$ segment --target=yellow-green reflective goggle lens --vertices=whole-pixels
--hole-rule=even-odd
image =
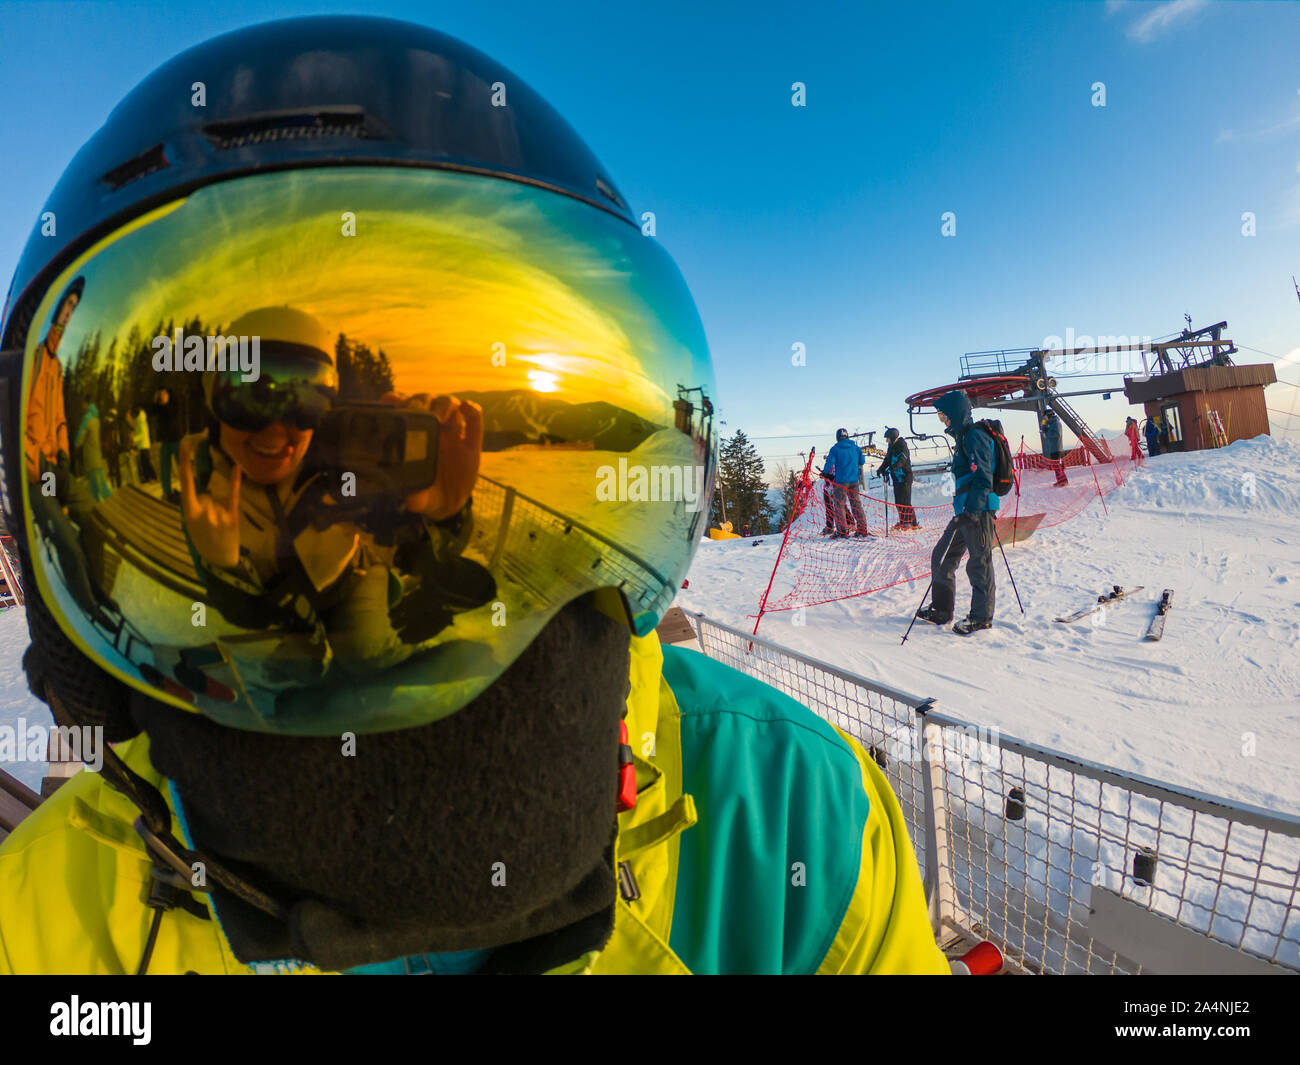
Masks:
[[[494,681],[564,604],[593,589],[618,588],[638,631],[648,631],[672,599],[704,525],[714,465],[713,385],[704,334],[688,291],[666,253],[630,225],[581,201],[524,184],[440,170],[327,168],[255,176],[211,185],[134,221],[87,251],[51,285],[32,322],[23,370],[24,488],[32,557],[40,590],[67,632],[102,666],[146,691],[235,727],[321,735],[419,725],[456,711]]]

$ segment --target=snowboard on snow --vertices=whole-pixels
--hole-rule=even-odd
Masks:
[[[1173,589],[1165,589],[1157,606],[1157,612],[1150,622],[1145,639],[1150,640],[1160,640],[1163,634],[1166,616],[1171,607],[1171,601],[1173,593]]]
[[[1143,586],[1139,586],[1129,589],[1124,589],[1116,584],[1111,592],[1099,596],[1096,604],[1062,617],[1055,618],[1055,622],[1070,623],[1092,614],[1110,604],[1121,600],[1143,590]]]

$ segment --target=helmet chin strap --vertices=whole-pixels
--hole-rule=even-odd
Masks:
[[[171,811],[162,794],[151,784],[128,767],[108,744],[104,743],[101,773],[104,779],[138,808],[141,814],[133,826],[144,842],[156,867],[164,867],[180,875],[188,890],[209,892],[208,880],[277,920],[284,920],[288,911],[285,905],[244,878],[234,873],[213,857],[200,849],[189,850],[171,833]],[[71,712],[48,681],[45,686],[46,700],[58,720],[77,722],[77,715]],[[196,883],[196,875],[201,869],[203,874]]]

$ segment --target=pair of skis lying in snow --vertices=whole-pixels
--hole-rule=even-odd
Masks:
[[[1122,600],[1143,590],[1142,586],[1126,590],[1116,584],[1110,593],[1099,596],[1096,604],[1062,617],[1056,617],[1055,622],[1070,623],[1092,614],[1110,604]],[[1171,606],[1173,589],[1165,589],[1157,606],[1157,610],[1148,627],[1145,638],[1149,640],[1159,640],[1163,634],[1166,617]]]

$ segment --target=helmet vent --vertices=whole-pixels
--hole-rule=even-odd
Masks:
[[[626,206],[621,198],[610,183],[604,178],[598,176],[596,181],[597,189],[608,199],[616,205],[620,207]]]
[[[267,113],[234,121],[216,122],[203,126],[203,133],[214,147],[224,150],[277,141],[331,137],[350,139],[386,139],[389,134],[360,108],[337,108],[307,112],[283,112]]]
[[[164,146],[160,143],[134,157],[103,175],[101,180],[115,191],[130,183],[142,178],[159,170],[167,168],[170,164],[164,150]]]

